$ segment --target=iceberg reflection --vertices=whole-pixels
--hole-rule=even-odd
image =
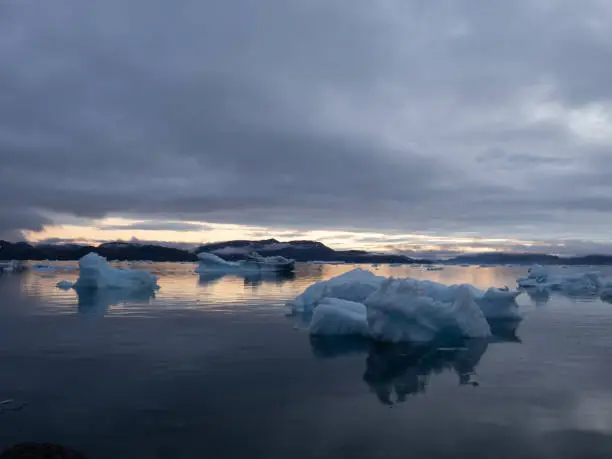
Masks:
[[[525,291],[529,297],[532,302],[537,306],[543,306],[549,302],[550,298],[550,291],[546,289],[525,289]]]
[[[82,288],[80,289],[75,289],[78,299],[78,312],[81,314],[99,316],[105,315],[110,307],[116,305],[124,303],[148,303],[155,298],[155,292],[151,289],[90,289]]]
[[[295,280],[295,272],[259,272],[243,273],[205,272],[207,273],[199,273],[198,284],[203,285],[212,284],[219,281],[224,278],[235,278],[242,279],[245,286],[259,286],[265,283],[273,283],[279,285],[288,281]]]
[[[332,337],[311,336],[310,341],[312,352],[316,358],[331,358],[354,354],[366,354],[366,368],[362,379],[382,404],[391,405],[404,402],[411,396],[426,392],[431,376],[448,371],[456,372],[459,385],[479,386],[475,370],[490,345],[494,343],[521,342],[516,332],[521,321],[499,321],[490,323],[494,337],[483,339],[440,340],[427,344],[403,343],[399,344],[383,343],[356,337],[330,336]]]

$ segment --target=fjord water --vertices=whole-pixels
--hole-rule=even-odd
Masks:
[[[298,317],[288,317],[284,304],[312,283],[342,273],[353,266],[299,265],[294,276],[196,276],[193,265],[164,263],[144,266],[159,275],[161,288],[154,297],[107,292],[82,296],[54,287],[60,279],[75,280],[76,274],[27,272],[0,275],[0,401],[13,400],[0,406],[0,450],[21,441],[49,441],[77,448],[92,458],[354,458],[460,458],[609,458],[612,450],[612,305],[590,298],[522,294],[518,300],[525,317],[520,324],[496,324],[494,338],[487,341],[468,340],[459,347],[378,346],[355,340],[311,340]],[[419,267],[376,267],[381,275],[407,276],[447,283],[471,283],[479,287],[513,285],[526,268],[448,267],[441,271],[425,271]]]

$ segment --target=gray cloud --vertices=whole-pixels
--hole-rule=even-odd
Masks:
[[[568,257],[590,255],[595,254],[612,255],[612,242],[569,239],[567,240],[548,240],[531,241],[530,243],[493,241],[473,242],[462,244],[442,241],[433,243],[437,248],[433,249],[417,244],[389,244],[384,248],[389,251],[413,257],[436,258],[449,258],[466,253],[466,248],[473,253],[483,252],[487,249],[493,249],[500,252],[536,254],[547,253]]]
[[[104,230],[142,230],[155,231],[155,230],[184,232],[187,231],[208,231],[212,229],[210,225],[185,222],[166,222],[144,221],[142,222],[138,222],[125,225],[101,225],[97,227]]]
[[[598,238],[612,223],[602,163],[610,159],[607,121],[589,123],[589,110],[606,110],[611,102],[612,46],[608,33],[612,12],[605,2],[534,2],[530,0],[491,4],[469,0],[441,2],[341,0],[272,3],[181,0],[176,3],[110,0],[94,4],[71,0],[48,3],[12,0],[4,3],[0,23],[0,57],[4,68],[0,80],[0,196],[11,196],[0,205],[0,235],[15,236],[17,229],[39,229],[50,222],[46,212],[90,218],[117,215],[147,220],[191,220],[303,229],[346,229],[394,232],[428,231],[443,234],[470,231],[493,236]],[[187,229],[150,223],[149,229]]]

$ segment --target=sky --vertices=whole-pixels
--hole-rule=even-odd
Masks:
[[[238,238],[317,238],[334,246],[417,252],[519,250],[561,253],[612,252],[612,180],[612,4],[606,0],[281,0],[88,0],[2,0],[0,8],[0,239],[41,241],[132,239],[189,244]]]

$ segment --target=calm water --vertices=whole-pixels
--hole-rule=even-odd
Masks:
[[[160,275],[161,289],[154,298],[128,298],[112,293],[84,298],[54,287],[59,280],[76,278],[73,274],[42,275],[35,272],[0,275],[0,400],[14,400],[0,406],[0,450],[19,441],[50,441],[78,448],[92,458],[401,458],[609,458],[612,454],[612,305],[588,298],[519,296],[525,318],[517,327],[500,327],[491,342],[471,341],[459,349],[376,346],[354,341],[312,341],[297,318],[287,317],[284,302],[302,292],[308,284],[345,272],[351,266],[301,265],[294,278],[200,278],[193,273],[193,265],[157,264],[146,266]],[[525,269],[462,267],[433,271],[404,267],[380,267],[379,274],[426,278],[446,283],[470,282],[480,287],[513,285]],[[478,385],[462,384],[476,371]]]

